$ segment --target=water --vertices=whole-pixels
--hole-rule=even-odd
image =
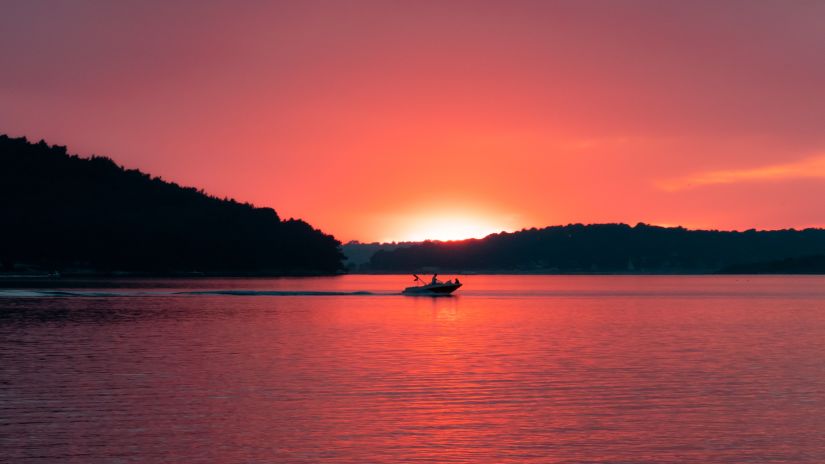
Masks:
[[[823,463],[825,455],[825,277],[466,276],[459,296],[446,298],[404,297],[396,293],[411,280],[406,276],[347,276],[336,278],[112,281],[77,283],[58,295],[45,288],[0,289],[0,459],[6,462],[367,463],[411,462],[660,463]]]

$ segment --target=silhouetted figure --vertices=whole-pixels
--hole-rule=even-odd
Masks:
[[[434,274],[431,281],[431,284],[434,285],[438,283],[437,276],[437,274]]]
[[[458,278],[456,276],[455,280],[455,284],[457,285],[460,285],[460,282]]]

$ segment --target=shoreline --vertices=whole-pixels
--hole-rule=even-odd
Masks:
[[[6,287],[10,284],[16,283],[37,284],[50,284],[91,281],[102,282],[112,282],[134,280],[197,280],[220,279],[261,279],[306,278],[357,276],[432,274],[432,272],[410,271],[394,271],[392,272],[355,272],[321,273],[233,273],[226,272],[217,273],[154,273],[140,272],[128,273],[124,272],[114,273],[103,272],[99,273],[63,273],[58,275],[38,274],[0,274],[0,287]],[[779,276],[793,275],[802,276],[825,276],[825,273],[805,272],[769,272],[737,273],[713,271],[699,272],[538,272],[512,271],[456,271],[444,270],[436,273],[442,275],[472,276],[476,275],[495,276],[621,276],[766,276],[774,275]]]

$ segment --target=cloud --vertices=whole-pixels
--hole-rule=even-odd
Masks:
[[[731,184],[746,182],[780,181],[798,179],[825,179],[825,155],[819,155],[790,163],[776,164],[752,168],[721,170],[702,172],[681,177],[662,180],[656,182],[658,187],[667,191],[677,191],[710,185]]]

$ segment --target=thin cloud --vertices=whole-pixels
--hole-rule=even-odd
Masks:
[[[825,178],[825,154],[790,163],[770,165],[754,168],[711,171],[693,174],[687,176],[659,181],[657,183],[658,187],[667,191],[677,191],[711,185],[732,184],[746,182],[779,181],[797,179]]]

